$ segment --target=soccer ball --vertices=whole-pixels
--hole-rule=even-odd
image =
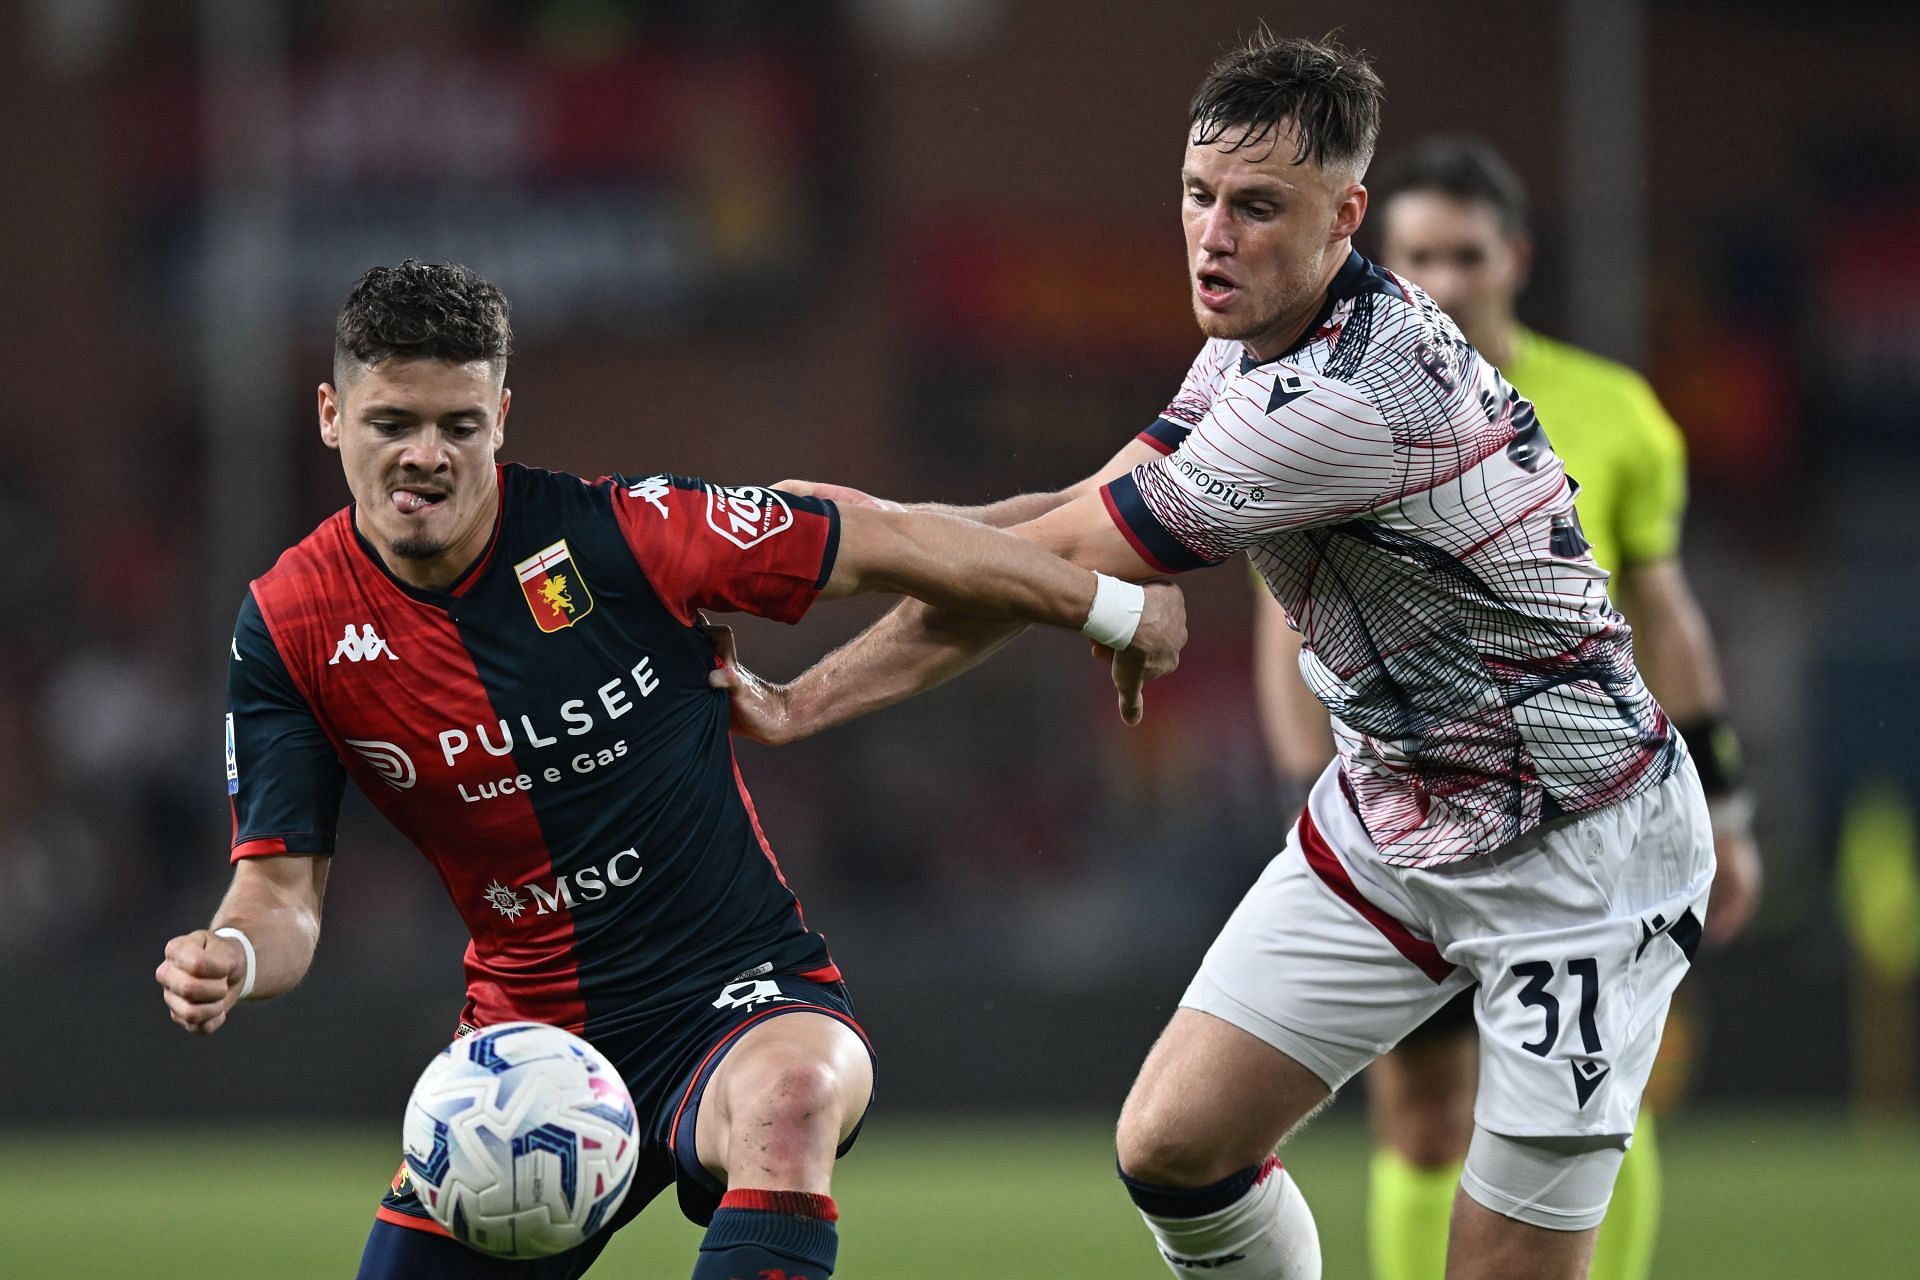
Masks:
[[[547,1256],[574,1247],[599,1230],[614,1213],[629,1188],[638,1153],[635,1110],[625,1083],[607,1060],[586,1041],[558,1027],[533,1021],[493,1025],[456,1040],[431,1061],[412,1090],[404,1121],[405,1163],[418,1197],[433,1219],[464,1244],[495,1257],[523,1259]]]

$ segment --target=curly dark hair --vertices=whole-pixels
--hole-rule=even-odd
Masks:
[[[397,265],[371,267],[354,286],[336,322],[334,359],[336,382],[351,366],[374,366],[390,358],[442,360],[462,364],[479,360],[491,361],[502,376],[513,345],[506,298],[497,287],[466,266],[452,263],[428,264],[409,258]]]
[[[1462,201],[1482,201],[1494,211],[1508,235],[1525,235],[1529,225],[1529,203],[1525,186],[1516,173],[1487,141],[1469,134],[1427,137],[1382,163],[1378,179],[1372,186],[1374,206],[1384,211],[1393,197],[1410,192],[1434,192]]]
[[[1261,144],[1290,120],[1296,129],[1294,163],[1349,166],[1362,175],[1372,155],[1379,130],[1385,88],[1363,52],[1349,52],[1330,35],[1320,40],[1276,37],[1262,25],[1246,44],[1216,61],[1194,95],[1188,116],[1191,141],[1204,146],[1217,142],[1231,130],[1242,131],[1231,151]]]

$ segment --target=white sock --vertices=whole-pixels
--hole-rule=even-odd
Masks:
[[[1253,1186],[1240,1199],[1222,1209],[1196,1217],[1167,1217],[1141,1213],[1174,1275],[1189,1280],[1321,1280],[1321,1252],[1314,1220],[1303,1196],[1277,1158],[1272,1157]]]

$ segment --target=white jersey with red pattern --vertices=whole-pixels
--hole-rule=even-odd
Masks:
[[[1309,686],[1331,712],[1348,796],[1386,862],[1427,866],[1491,852],[1556,815],[1596,810],[1659,784],[1685,751],[1633,664],[1630,634],[1581,535],[1571,485],[1528,403],[1475,351],[1428,295],[1353,253],[1333,284],[1326,307],[1294,349],[1255,363],[1236,341],[1208,341],[1168,411],[1142,435],[1167,455],[1108,486],[1103,495],[1118,525],[1147,561],[1169,572],[1217,563],[1244,549],[1304,638],[1300,665]]]

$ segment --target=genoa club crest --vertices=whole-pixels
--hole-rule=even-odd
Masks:
[[[571,556],[567,543],[562,539],[514,566],[525,599],[536,623],[543,632],[552,633],[570,626],[592,611],[593,599]]]

